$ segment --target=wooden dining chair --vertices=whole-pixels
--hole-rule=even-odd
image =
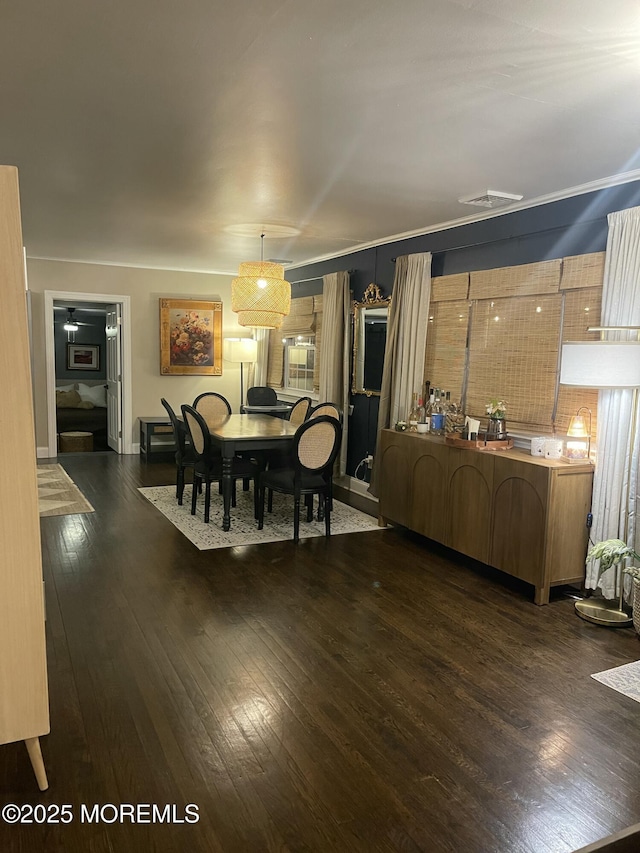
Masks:
[[[288,420],[295,425],[299,425],[306,420],[310,410],[312,401],[310,397],[302,397],[296,401],[288,414]]]
[[[294,437],[291,458],[291,466],[281,469],[268,469],[260,473],[258,495],[258,529],[263,529],[265,493],[266,489],[294,496],[294,542],[299,542],[299,519],[302,496],[312,498],[316,493],[324,509],[325,535],[330,536],[330,523],[332,504],[333,466],[339,450],[342,436],[342,426],[336,418],[329,416],[319,416],[311,420],[307,420],[299,426]],[[310,499],[306,504],[306,518],[309,523],[313,516],[313,507]]]
[[[216,424],[224,420],[233,412],[228,401],[223,395],[213,392],[206,392],[197,396],[194,401],[193,406],[204,418],[208,425]]]
[[[210,517],[211,489],[211,482],[222,482],[222,457],[213,444],[207,423],[203,415],[192,406],[182,405],[181,409],[196,459],[194,470],[194,482],[192,494],[191,515],[195,515],[197,501],[198,485],[204,483],[205,495],[204,522],[208,524]],[[257,493],[257,482],[258,466],[250,460],[235,456],[231,462],[231,474],[233,482],[232,501],[232,506],[236,506],[236,480],[241,479],[254,480],[254,517],[258,516]]]
[[[286,419],[298,426],[306,420],[311,404],[311,397],[302,397],[293,405]],[[277,468],[287,467],[291,462],[290,452],[281,450],[266,453],[263,458],[263,463],[262,467]],[[269,492],[268,503],[270,509],[272,496]]]
[[[165,398],[161,398],[161,402],[168,414],[174,431],[174,438],[176,449],[175,455],[176,469],[176,497],[179,505],[183,505],[183,495],[185,483],[185,469],[194,469],[196,462],[196,458],[192,447],[188,440],[188,433],[184,422],[179,419],[171,406]]]
[[[260,406],[271,406],[277,404],[277,393],[273,388],[266,386],[253,386],[247,390],[247,405]]]
[[[343,413],[341,408],[336,404],[332,402],[323,402],[318,404],[310,410],[307,417],[310,419],[327,415],[336,418],[342,425],[343,421]]]

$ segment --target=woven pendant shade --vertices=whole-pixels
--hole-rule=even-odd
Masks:
[[[289,315],[291,298],[291,286],[284,278],[284,267],[279,264],[263,261],[241,262],[238,276],[232,282],[232,310],[238,314],[238,324],[245,327],[276,329],[280,327],[285,316]]]

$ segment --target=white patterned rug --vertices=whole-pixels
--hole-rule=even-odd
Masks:
[[[183,506],[178,506],[175,497],[175,486],[147,487],[139,488],[140,492],[200,550],[233,547],[287,540],[293,538],[293,497],[274,493],[273,500],[273,511],[270,515],[265,509],[264,529],[259,531],[254,516],[252,491],[244,492],[239,482],[237,493],[237,506],[231,509],[231,530],[225,533],[222,528],[222,498],[218,493],[216,483],[212,488],[210,522],[206,525],[203,520],[204,494],[199,495],[195,517],[190,514],[191,502],[191,485],[186,486]],[[334,507],[331,516],[331,535],[380,530],[376,519],[334,499]],[[306,522],[306,512],[303,507],[300,524],[300,539],[325,536],[324,522]]]
[[[55,516],[82,513],[92,513],[94,509],[80,491],[63,468],[59,464],[37,465],[37,476],[39,511],[41,517]]]
[[[594,674],[591,677],[598,681],[627,696],[640,703],[640,661],[636,661]]]

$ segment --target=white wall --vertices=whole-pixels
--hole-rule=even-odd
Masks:
[[[137,418],[141,416],[157,416],[166,414],[159,400],[164,396],[175,409],[183,403],[192,403],[196,395],[204,391],[215,391],[227,397],[234,411],[238,411],[240,392],[240,365],[223,362],[223,375],[198,377],[164,376],[160,375],[160,343],[159,298],[196,298],[223,302],[223,337],[251,336],[251,330],[238,326],[235,315],[231,310],[231,276],[27,259],[28,282],[31,293],[34,349],[34,375],[36,442],[39,448],[47,445],[47,396],[44,339],[44,290],[125,295],[131,296],[132,334],[132,363],[133,443],[139,440]],[[247,384],[247,370],[245,370],[245,388]]]

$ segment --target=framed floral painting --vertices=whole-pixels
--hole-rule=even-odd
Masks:
[[[161,354],[161,375],[222,375],[222,303],[190,300],[168,299],[161,298],[160,303]]]

